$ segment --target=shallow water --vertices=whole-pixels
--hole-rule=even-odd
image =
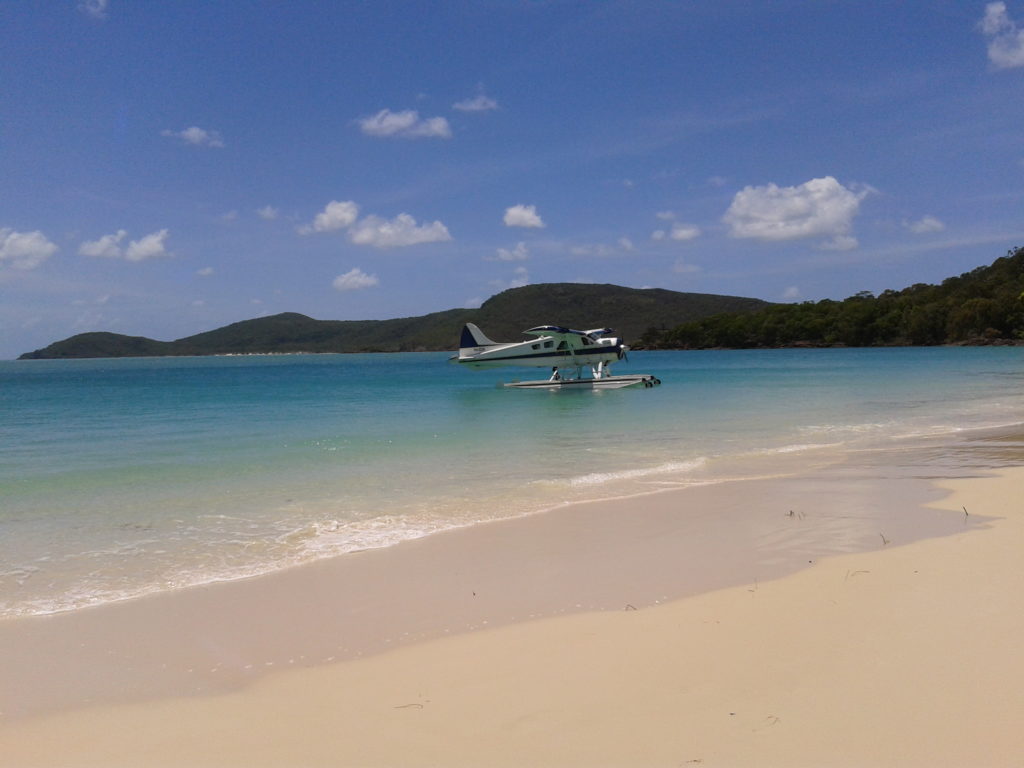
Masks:
[[[445,353],[0,362],[0,617],[66,610],[177,587],[262,573],[321,557],[390,544],[458,526],[537,512],[566,502],[634,494],[665,487],[795,471],[855,450],[888,451],[924,437],[950,451],[964,431],[1024,422],[1024,348],[915,348],[634,353],[616,372],[653,373],[664,383],[658,388],[587,392],[520,391],[497,388],[496,383],[522,373],[469,371],[447,364]]]

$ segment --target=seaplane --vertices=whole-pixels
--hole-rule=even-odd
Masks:
[[[552,369],[549,379],[504,383],[505,387],[528,389],[566,390],[579,389],[613,389],[637,386],[652,387],[660,384],[660,380],[650,374],[622,375],[611,375],[611,365],[627,358],[628,347],[609,328],[576,330],[554,325],[540,326],[524,331],[525,335],[535,337],[526,341],[502,343],[492,341],[474,323],[466,323],[462,330],[458,354],[451,357],[450,362],[476,369],[509,366],[543,367]]]

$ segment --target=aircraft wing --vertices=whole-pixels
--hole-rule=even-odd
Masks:
[[[524,331],[523,334],[541,337],[547,337],[552,338],[560,342],[564,340],[569,348],[580,348],[585,344],[582,339],[588,335],[587,332],[567,328],[560,326],[548,325],[546,326],[540,326]]]

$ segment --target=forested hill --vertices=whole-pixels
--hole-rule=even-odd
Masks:
[[[667,330],[652,328],[642,336],[641,345],[647,348],[701,349],[718,347],[741,348],[792,346],[878,346],[960,344],[1024,343],[1024,248],[1016,248],[990,265],[945,280],[939,285],[917,284],[901,290],[887,290],[876,297],[865,291],[841,301],[827,300],[797,304],[771,305],[755,313],[742,315],[727,313],[678,324]]]
[[[635,341],[648,328],[666,328],[721,312],[740,313],[754,311],[770,305],[758,299],[668,291],[661,289],[634,289],[611,285],[556,283],[531,285],[508,290],[489,298],[479,309],[453,309],[421,316],[377,321],[340,321],[316,320],[301,314],[287,313],[244,321],[174,341],[159,341],[143,337],[101,332],[80,334],[23,355],[18,359],[171,356],[227,354],[444,350],[456,350],[463,323],[475,322],[494,340],[520,341],[524,329],[543,324],[556,324],[583,329],[599,327],[614,327],[626,341]]]

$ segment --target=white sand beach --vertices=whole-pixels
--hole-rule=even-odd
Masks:
[[[1013,766],[1022,764],[1024,581],[1023,468],[952,480],[884,479],[848,468],[804,477],[755,480],[563,508],[543,515],[477,527],[269,576],[1,626],[4,649],[0,766],[459,766]]]

